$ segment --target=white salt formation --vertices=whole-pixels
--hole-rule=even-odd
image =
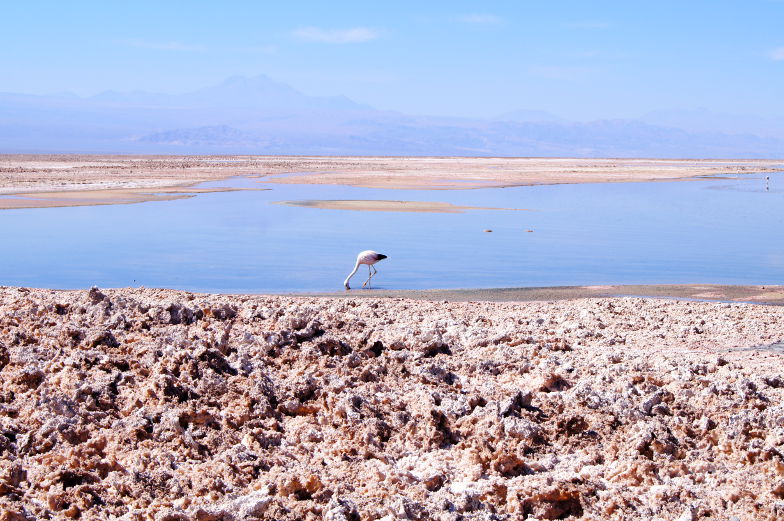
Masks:
[[[337,299],[197,295],[166,290],[57,291],[2,288],[0,294],[0,510],[6,519],[237,520],[242,519],[373,520],[660,519],[780,519],[784,518],[784,382],[780,352],[739,348],[770,344],[784,338],[784,310],[780,307],[632,299],[600,299],[546,303],[446,303],[391,299]]]

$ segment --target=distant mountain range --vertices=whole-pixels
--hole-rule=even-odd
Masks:
[[[415,155],[724,158],[729,157],[784,158],[784,124],[781,119],[723,115],[702,111],[654,112],[636,120],[605,120],[589,122],[571,122],[539,110],[519,110],[489,119],[452,118],[408,115],[358,104],[345,97],[312,97],[262,75],[254,78],[231,77],[220,84],[185,94],[109,91],[88,98],[67,94],[44,96],[0,93],[0,153],[91,153]]]

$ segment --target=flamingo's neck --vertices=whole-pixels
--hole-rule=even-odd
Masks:
[[[348,290],[349,286],[349,281],[353,275],[357,272],[358,269],[360,264],[358,259],[353,269],[349,275],[347,277],[344,282],[344,285]]]

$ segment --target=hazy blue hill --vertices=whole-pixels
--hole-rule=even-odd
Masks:
[[[86,98],[65,94],[40,96],[0,93],[0,152],[56,152],[218,154],[222,153],[299,154],[462,155],[618,157],[784,157],[784,131],[780,136],[724,131],[737,125],[694,127],[701,115],[647,115],[645,120],[608,120],[583,123],[569,122],[541,110],[519,110],[491,119],[415,116],[374,109],[342,97],[312,97],[263,75],[251,78],[234,76],[216,85],[182,94],[110,91]],[[776,120],[761,129],[776,128]]]
[[[308,96],[285,84],[271,79],[264,75],[252,77],[233,76],[216,85],[177,95],[137,91],[127,92],[107,91],[91,97],[87,99],[102,105],[137,107],[209,109],[218,108],[263,109],[276,111],[329,110],[365,110],[369,108],[355,103],[344,96],[326,97]]]
[[[694,132],[718,132],[732,134],[751,134],[784,139],[784,116],[759,116],[744,114],[731,114],[715,112],[702,108],[691,110],[664,110],[656,111],[643,115],[640,119],[649,124],[672,127]]]
[[[248,108],[269,108],[279,110],[290,110],[295,111],[307,109],[336,110],[363,110],[368,108],[360,105],[343,96],[329,97],[308,96],[293,88],[283,83],[272,80],[264,75],[251,78],[237,76],[231,77],[218,85],[199,90],[182,97],[197,106],[226,106]]]
[[[256,139],[253,135],[225,125],[218,126],[209,126],[185,129],[179,129],[156,133],[142,137],[138,141],[142,142],[157,143],[164,143],[173,145],[196,146],[206,145],[211,146],[228,146],[239,144],[244,146],[253,143]]]

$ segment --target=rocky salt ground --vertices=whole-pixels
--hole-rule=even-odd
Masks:
[[[784,511],[784,382],[781,353],[744,349],[784,339],[784,307],[631,299],[596,299],[547,303],[452,303],[381,299],[336,299],[198,295],[165,290],[126,289],[71,292],[1,288],[0,293],[0,507],[3,520],[62,519],[182,520],[281,519],[369,520],[546,519],[783,519]]]

